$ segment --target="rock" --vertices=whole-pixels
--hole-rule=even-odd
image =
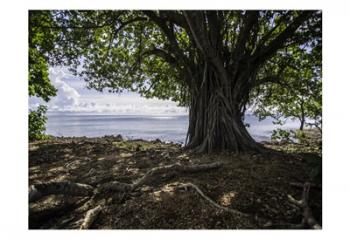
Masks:
[[[154,143],[161,143],[162,141],[161,140],[157,138],[155,141],[154,139]]]
[[[124,140],[121,134],[118,134],[115,138],[117,139],[115,140],[123,141]]]

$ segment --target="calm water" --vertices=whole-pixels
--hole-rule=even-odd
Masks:
[[[46,133],[56,136],[81,136],[94,137],[108,135],[115,135],[120,134],[124,137],[131,139],[141,138],[147,140],[153,140],[158,138],[164,141],[168,141],[182,143],[185,141],[188,124],[188,116],[160,116],[104,115],[58,114],[48,113],[48,120]],[[269,140],[273,129],[277,128],[270,119],[259,122],[257,118],[251,115],[246,115],[246,120],[244,121],[250,125],[248,129],[252,136],[258,141]],[[298,123],[290,121],[282,128],[296,128]]]

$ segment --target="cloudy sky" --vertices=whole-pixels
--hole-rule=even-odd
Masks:
[[[40,104],[44,104],[48,106],[49,112],[58,112],[62,113],[66,112],[85,113],[116,114],[129,114],[152,115],[180,115],[187,114],[187,109],[182,107],[178,107],[176,103],[169,101],[154,99],[146,99],[141,97],[135,93],[125,93],[119,94],[106,92],[102,93],[95,90],[86,89],[85,82],[69,73],[66,69],[57,67],[55,68],[51,68],[49,76],[52,83],[58,90],[57,92],[57,96],[52,98],[48,103],[44,103],[41,99],[34,97],[29,97],[29,108],[32,109]]]

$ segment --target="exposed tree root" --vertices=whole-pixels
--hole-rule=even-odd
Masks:
[[[29,189],[29,202],[33,202],[36,201],[45,196],[55,194],[61,194],[73,196],[88,196],[92,194],[93,188],[91,185],[77,183],[66,181],[62,182],[54,182],[31,185]]]
[[[68,211],[73,210],[74,210],[75,206],[75,204],[71,203],[65,203],[67,204],[58,205],[52,208],[36,211],[30,209],[29,212],[29,227],[32,228],[38,228],[41,222],[48,220],[52,217],[55,216],[61,216]]]
[[[215,163],[195,165],[189,165],[189,166],[178,164],[156,167],[145,173],[146,174],[134,182],[129,184],[116,181],[104,184],[96,189],[90,185],[71,182],[67,181],[63,182],[54,182],[31,185],[29,189],[29,202],[33,202],[37,201],[43,197],[49,195],[55,195],[60,194],[72,196],[89,196],[88,201],[84,200],[83,205],[76,209],[77,212],[86,213],[84,219],[78,222],[80,225],[80,229],[88,229],[92,224],[102,210],[105,204],[105,200],[101,203],[96,202],[96,197],[100,192],[107,191],[114,191],[126,193],[130,193],[140,187],[160,177],[167,178],[183,173],[195,173],[218,168],[222,166],[223,162],[215,162]],[[192,184],[186,185],[195,189],[199,194],[213,205],[223,210],[242,215],[245,215],[238,211],[222,207],[203,194],[203,192],[196,186]],[[98,203],[98,206],[88,210],[90,208]],[[68,206],[62,204],[62,208],[68,208]],[[48,215],[52,215],[52,213],[48,211]],[[45,212],[41,213],[46,216]]]
[[[80,227],[80,229],[89,229],[90,227],[93,223],[101,211],[102,211],[103,207],[102,205],[98,205],[98,206],[94,208],[89,210],[86,214],[84,219]]]
[[[308,200],[310,187],[310,182],[309,184],[308,182],[304,184],[303,192],[301,200],[297,200],[290,195],[288,195],[288,200],[292,203],[302,208],[303,212],[303,218],[301,224],[306,225],[311,228],[314,229],[322,229],[322,228],[319,223],[318,223],[314,217],[310,208],[308,204]]]
[[[190,188],[194,189],[197,193],[207,201],[213,206],[221,210],[229,212],[240,216],[244,216],[247,217],[251,215],[247,214],[246,214],[234,209],[229,208],[225,207],[222,206],[213,201],[212,199],[207,196],[195,185],[191,183],[184,183],[186,184],[182,184],[178,187],[186,189],[189,188]]]
[[[128,192],[134,190],[143,185],[148,183],[153,180],[155,176],[161,175],[165,178],[175,176],[180,173],[192,173],[204,171],[218,168],[223,165],[222,161],[209,164],[193,165],[187,166],[179,164],[175,164],[164,166],[156,167],[145,173],[145,175],[135,181],[134,183],[128,184],[115,181],[102,185],[100,189],[103,190],[115,191],[124,192]]]
[[[261,226],[264,228],[278,228],[299,229],[303,229],[307,228],[316,229],[323,229],[320,225],[316,220],[313,215],[308,203],[309,192],[311,184],[308,182],[303,185],[303,191],[301,200],[298,200],[291,196],[292,195],[287,195],[288,201],[294,205],[295,205],[303,210],[302,215],[303,213],[303,218],[301,222],[302,223],[297,224],[287,223],[280,223],[276,224],[269,221],[263,225]],[[296,184],[292,186],[298,186],[300,185]]]
[[[60,217],[67,213],[68,212],[74,210],[78,208],[83,204],[90,200],[88,196],[74,202],[74,200],[68,200],[62,201],[56,204],[55,202],[52,207],[46,208],[29,208],[29,227],[32,228],[39,228],[43,221],[45,221],[49,220],[53,217]]]

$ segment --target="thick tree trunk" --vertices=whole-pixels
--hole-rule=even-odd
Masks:
[[[245,24],[238,37],[236,45],[231,53],[229,57],[224,57],[222,53],[223,47],[219,27],[220,17],[214,12],[205,13],[196,11],[183,12],[196,45],[201,55],[193,80],[194,84],[189,88],[192,90],[191,97],[189,120],[189,126],[186,143],[186,147],[197,152],[208,152],[229,150],[234,152],[249,151],[260,151],[261,147],[254,140],[247,131],[242,120],[244,113],[242,109],[246,104],[252,85],[252,81],[258,69],[258,63],[248,60],[244,50],[248,35],[258,19],[258,12],[249,12],[244,19]]]
[[[192,149],[197,152],[203,152],[207,153],[226,150],[235,152],[250,151],[260,151],[261,147],[249,134],[243,122],[242,116],[242,112],[240,108],[241,102],[234,100],[235,96],[239,94],[222,80],[217,73],[205,64],[203,78],[198,84],[196,92],[192,97],[189,115],[189,125],[186,144],[186,149]]]

